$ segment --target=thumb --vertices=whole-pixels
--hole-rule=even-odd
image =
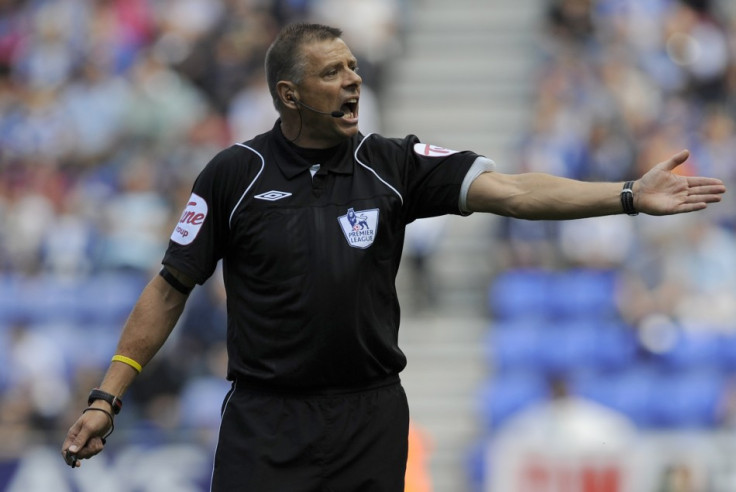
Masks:
[[[88,432],[84,430],[80,430],[73,439],[68,449],[72,453],[76,453],[85,446],[89,438]]]
[[[659,166],[662,170],[671,171],[683,163],[689,158],[690,154],[689,150],[684,149],[677,153],[672,156],[666,161],[662,162]]]

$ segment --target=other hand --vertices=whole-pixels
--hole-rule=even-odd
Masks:
[[[61,453],[66,462],[74,468],[82,466],[80,460],[86,459],[98,454],[104,449],[105,441],[103,436],[111,430],[111,422],[107,415],[102,412],[97,412],[89,411],[82,414],[69,430],[65,440],[62,445]]]

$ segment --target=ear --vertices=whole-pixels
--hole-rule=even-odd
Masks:
[[[291,82],[283,81],[279,81],[277,84],[277,93],[281,102],[284,107],[292,109],[297,109],[296,101],[298,97],[296,93],[296,88]]]

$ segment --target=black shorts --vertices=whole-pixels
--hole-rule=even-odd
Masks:
[[[239,387],[235,384],[225,401],[212,478],[212,492],[403,492],[408,446],[409,408],[404,390],[397,378],[385,385],[359,391],[314,395],[296,395]]]

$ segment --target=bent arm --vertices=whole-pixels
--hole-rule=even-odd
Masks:
[[[166,341],[182,313],[188,296],[178,291],[159,275],[156,275],[143,290],[124,327],[117,346],[116,353],[130,358],[136,361],[144,367],[154,356]],[[137,373],[133,368],[126,364],[114,361],[110,365],[100,387],[104,391],[121,397],[127,388],[133,381]],[[180,274],[174,273],[177,278],[182,279]],[[194,282],[187,281],[190,286]]]
[[[123,328],[117,347],[116,354],[123,355],[144,366],[148,363],[163,345],[177,322],[184,308],[188,295],[177,290],[157,274],[143,290]],[[82,414],[69,430],[62,446],[62,455],[68,464],[74,467],[82,466],[80,460],[92,457],[102,451],[105,443],[103,437],[112,427],[112,407],[107,401],[97,400],[91,403],[90,407],[102,410],[102,412],[87,412]],[[112,361],[98,389],[121,398],[137,374],[137,370],[124,362]],[[195,284],[178,272],[171,272],[179,281],[190,287]]]

